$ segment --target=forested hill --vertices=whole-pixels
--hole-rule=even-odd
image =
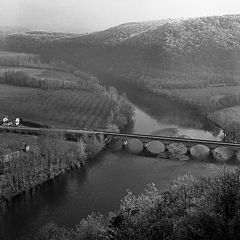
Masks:
[[[25,32],[29,31],[29,29],[20,27],[16,27],[4,26],[0,26],[0,49],[2,50],[5,46],[5,41],[6,37],[12,34],[21,34]]]
[[[7,50],[38,52],[44,55],[55,56],[62,58],[74,64],[80,65],[91,70],[111,72],[116,74],[120,74],[131,79],[139,80],[147,77],[154,79],[158,78],[163,80],[181,78],[190,78],[194,74],[194,80],[205,78],[206,74],[215,79],[219,76],[227,81],[233,82],[238,81],[238,74],[240,70],[240,15],[228,15],[224,16],[205,17],[190,19],[164,20],[136,23],[127,23],[99,32],[82,35],[62,35],[59,38],[51,34],[35,33],[16,34],[8,37],[7,42]]]

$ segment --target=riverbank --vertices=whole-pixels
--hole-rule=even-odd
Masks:
[[[225,135],[226,141],[233,142],[239,142],[240,140],[240,106],[234,106],[232,107],[226,108],[216,111],[209,115],[209,118],[213,121],[217,123],[221,128],[225,130]]]
[[[149,89],[155,94],[165,96],[171,100],[185,105],[190,107],[195,108],[204,116],[218,126],[224,130],[227,135],[232,135],[235,130],[239,128],[240,120],[238,113],[240,102],[240,86],[219,86],[217,87],[198,88],[192,89],[181,89],[157,90]],[[228,141],[235,141],[232,139],[225,139]]]
[[[117,90],[110,86],[107,88],[99,84],[98,79],[91,74],[73,66],[62,61],[52,60],[48,62],[42,60],[39,55],[9,52],[0,52],[0,81],[1,87],[0,96],[0,100],[2,104],[0,111],[0,117],[7,115],[11,117],[19,116],[30,121],[38,122],[42,125],[54,127],[62,127],[100,129],[110,128],[118,131],[122,129],[131,121],[133,112],[131,106],[125,98],[119,94]],[[27,100],[31,98],[31,103]]]
[[[240,125],[240,106],[234,106],[232,107],[226,108],[216,111],[210,115],[210,118],[214,121],[218,122],[218,124],[223,126],[223,128],[225,124],[227,128],[227,123],[235,123],[237,128],[238,127],[237,124]]]
[[[76,142],[72,142],[61,139],[61,136],[57,136],[53,133],[46,136],[34,137],[28,137],[28,142],[31,142],[30,151],[26,152],[22,150],[23,147],[18,138],[17,134],[0,134],[1,139],[8,137],[8,143],[2,144],[1,147],[1,160],[0,191],[0,202],[8,201],[18,195],[26,192],[27,191],[32,191],[35,187],[39,186],[45,182],[53,179],[69,170],[76,168],[81,168],[90,159],[96,156],[101,151],[104,149],[105,145],[104,137],[102,136],[95,137],[95,135],[91,136],[83,136]],[[10,139],[14,139],[15,143],[13,143]],[[25,144],[27,140],[25,136]]]
[[[160,90],[148,88],[140,85],[136,88],[135,84],[122,77],[118,77],[114,75],[103,73],[95,73],[103,84],[108,85],[112,85],[122,93],[126,93],[127,97],[136,105],[140,106],[144,109],[148,109],[148,114],[158,118],[162,123],[165,122],[169,124],[170,122],[183,128],[190,126],[200,130],[211,131],[215,136],[224,130],[225,134],[225,141],[233,142],[233,134],[237,135],[237,130],[239,127],[239,121],[236,117],[237,112],[235,111],[240,103],[239,98],[240,86],[224,86],[189,89],[176,89],[166,90],[162,89]],[[165,117],[165,114],[158,113],[160,107],[162,110],[162,106],[161,102],[165,102],[167,107],[171,101],[171,109],[164,109],[164,113],[166,111],[173,116],[171,117]],[[178,121],[179,118],[183,119],[186,112],[191,112],[190,117],[184,119],[184,121]],[[157,104],[152,105],[150,99]],[[219,141],[224,140],[223,135],[222,137]],[[199,116],[196,118],[191,116]],[[177,111],[177,114],[172,113]],[[180,112],[182,109],[182,115]],[[199,138],[196,135],[195,138]]]
[[[186,134],[184,129],[194,128],[195,129],[206,132],[211,132],[215,137],[219,134],[221,130],[214,122],[208,119],[207,114],[199,109],[196,105],[188,104],[176,99],[174,99],[168,96],[159,94],[155,94],[142,87],[136,86],[132,83],[119,77],[109,74],[96,72],[94,73],[98,78],[102,85],[110,86],[114,86],[121,94],[125,95],[132,103],[140,108],[146,112],[146,113],[154,118],[164,126],[165,123],[165,128],[172,128],[177,127],[182,131],[181,135]],[[199,132],[199,136],[202,140],[203,134]],[[193,138],[198,138],[195,134]],[[156,129],[156,131],[160,129]]]
[[[215,172],[212,177],[196,178],[189,174],[177,178],[166,191],[162,191],[153,184],[149,184],[143,193],[137,196],[129,190],[127,194],[122,200],[118,211],[109,213],[105,215],[98,213],[93,213],[83,220],[73,228],[60,227],[53,223],[46,224],[38,233],[36,240],[50,239],[55,240],[61,238],[74,240],[77,239],[114,239],[118,240],[131,239],[168,239],[173,240],[177,239],[182,240],[187,239],[191,240],[198,239],[211,239],[215,240],[224,239],[238,239],[240,235],[239,226],[239,216],[240,186],[239,181],[240,173],[239,169],[231,171],[224,169],[219,172]]]
[[[8,115],[12,118],[15,116],[19,116],[24,119],[22,123],[28,125],[39,127],[61,127],[76,128],[107,129],[113,131],[118,131],[122,129],[132,121],[133,111],[131,106],[128,101],[113,88],[109,87],[108,90],[104,87],[98,84],[96,79],[90,84],[86,79],[82,79],[83,72],[78,72],[80,75],[79,79],[73,74],[41,69],[44,79],[37,83],[23,71],[32,71],[32,74],[36,74],[36,69],[28,68],[29,69],[12,67],[11,70],[1,77],[2,84],[0,93],[1,106],[0,117]],[[23,151],[23,142],[17,140],[17,135],[2,135],[2,142],[8,142],[8,144],[4,144],[0,149],[1,168],[0,201],[8,200],[62,174],[66,171],[72,168],[80,168],[89,159],[95,156],[104,148],[105,144],[103,136],[96,137],[94,136],[86,137],[69,139],[62,136],[55,136],[54,133],[47,136],[41,136],[36,139],[32,138],[34,143],[29,144],[31,149],[28,153]],[[87,90],[80,85],[78,89],[65,89],[63,82],[69,82],[66,77],[70,78],[72,82],[77,84],[79,80],[87,86]],[[41,88],[41,82],[52,81],[51,76],[57,82],[56,89]],[[76,142],[64,141],[71,140]],[[91,80],[94,78],[90,75]],[[24,78],[21,77],[23,73]]]
[[[80,169],[89,159],[93,158],[105,148],[105,140],[103,135],[83,135],[80,137],[72,135],[70,136],[64,136],[52,132],[38,136],[34,136],[22,137],[22,135],[6,133],[0,133],[0,139],[2,139],[2,144],[0,144],[0,158],[1,162],[0,171],[0,203],[7,201],[27,191],[31,191],[36,187],[63,174],[67,171],[75,168]],[[128,101],[123,97],[117,94],[117,98],[120,102],[116,105],[108,118],[108,122],[107,129],[113,131],[119,131],[119,129],[124,129],[132,120],[133,113],[132,108]],[[30,121],[24,121],[22,122],[32,126],[49,127]],[[23,150],[23,143],[30,146],[30,151],[27,152]]]
[[[20,240],[22,236],[28,236],[24,239],[33,239],[37,231],[48,222],[54,222],[59,226],[73,228],[82,219],[87,217],[92,211],[105,213],[119,209],[119,202],[126,194],[126,190],[131,189],[136,195],[141,194],[148,183],[156,183],[157,188],[163,190],[168,188],[171,183],[178,176],[182,176],[190,171],[194,177],[211,176],[212,172],[222,167],[223,163],[202,162],[193,160],[184,162],[166,159],[159,159],[130,154],[123,150],[119,151],[112,151],[108,148],[100,153],[91,161],[89,160],[86,167],[82,167],[78,170],[69,171],[58,177],[53,181],[48,181],[39,188],[34,188],[37,190],[32,196],[27,192],[19,197],[0,206],[0,238],[5,240]],[[192,112],[164,98],[160,97],[155,98],[152,94],[148,95],[140,94],[136,91],[129,95],[137,106],[135,110],[136,115],[134,125],[126,131],[134,133],[150,134],[157,131],[172,128],[178,130],[181,135],[185,134],[195,138],[198,136],[202,139],[214,140],[218,137],[212,134],[214,130],[204,119],[200,118],[196,111]],[[227,167],[236,167],[233,163],[227,162]],[[151,102],[158,103],[153,105]],[[202,129],[210,129],[205,131]]]

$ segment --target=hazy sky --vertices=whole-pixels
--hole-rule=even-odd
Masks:
[[[190,17],[212,15],[219,15],[240,13],[240,0],[0,0],[0,25],[17,26],[22,26],[34,29],[71,32],[90,32],[103,29],[126,22],[135,21],[141,21],[168,18]]]

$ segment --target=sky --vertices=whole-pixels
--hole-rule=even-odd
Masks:
[[[13,26],[26,27],[35,30],[42,30],[67,32],[84,33],[98,31],[127,22],[133,22],[171,18],[183,18],[218,15],[231,14],[240,14],[240,0],[0,0],[0,26]]]

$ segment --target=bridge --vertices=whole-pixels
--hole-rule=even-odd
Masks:
[[[6,127],[0,126],[0,132],[18,133],[19,134],[36,135],[49,134],[53,133],[60,134],[66,136],[71,136],[80,138],[84,135],[100,135],[104,136],[106,144],[110,143],[112,139],[117,139],[121,141],[122,147],[125,147],[134,143],[135,144],[139,145],[139,149],[145,149],[153,153],[157,154],[168,151],[176,151],[173,149],[177,149],[181,148],[183,154],[190,154],[194,155],[197,149],[198,152],[203,153],[207,156],[212,154],[216,156],[221,155],[227,155],[226,158],[231,158],[234,156],[238,156],[240,161],[240,143],[231,143],[225,142],[196,139],[181,138],[175,137],[170,137],[149,135],[128,133],[122,133],[110,132],[102,130],[89,130],[83,129],[79,130],[75,129],[65,129],[43,128],[17,127]],[[155,150],[152,149],[155,147]]]

